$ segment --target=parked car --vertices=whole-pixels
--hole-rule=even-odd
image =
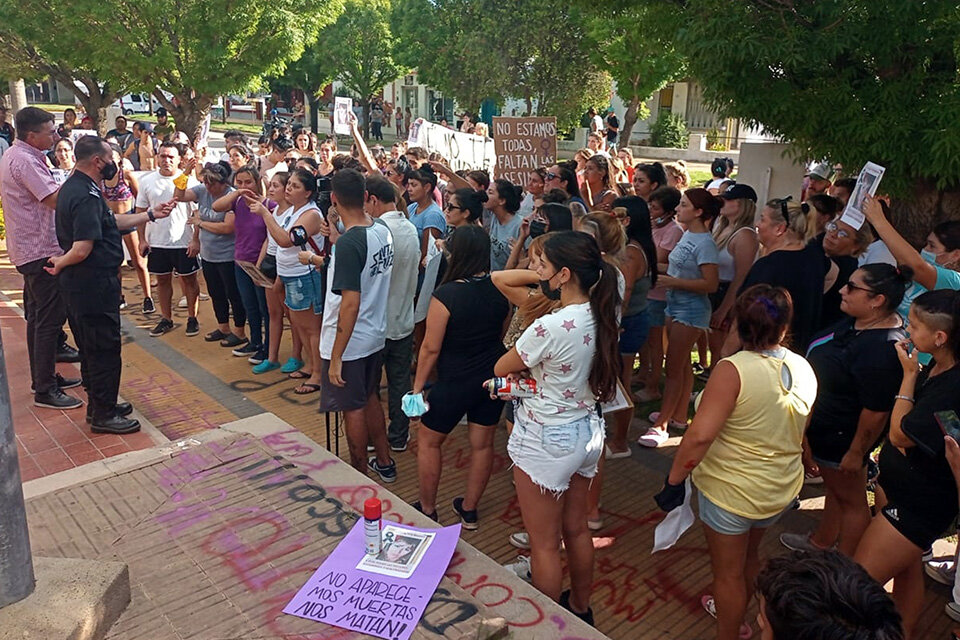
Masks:
[[[120,108],[123,115],[140,114],[150,113],[149,99],[152,99],[146,94],[141,94],[135,93],[125,95],[114,102],[112,106]],[[155,110],[159,105],[154,97],[152,98]]]

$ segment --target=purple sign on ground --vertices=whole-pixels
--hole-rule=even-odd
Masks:
[[[361,518],[284,609],[285,613],[390,640],[406,640],[411,636],[450,562],[459,537],[460,525],[436,529],[418,529],[383,520],[381,554],[372,557],[365,553],[364,522]]]

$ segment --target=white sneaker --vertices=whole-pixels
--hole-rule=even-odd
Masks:
[[[518,555],[516,562],[503,565],[504,568],[510,570],[523,580],[528,582],[532,582],[532,576],[530,568],[530,560],[529,556]]]
[[[512,546],[524,550],[528,550],[531,548],[529,538],[529,534],[524,531],[516,532],[509,536],[509,541]]]
[[[208,294],[205,293],[201,291],[199,294],[199,300],[206,301],[210,299]]]
[[[664,430],[662,431],[658,429],[651,427],[637,439],[638,444],[644,447],[653,448],[657,448],[666,442],[669,438],[669,434]]]
[[[178,301],[177,306],[178,308],[183,309],[187,308],[187,300],[186,296],[182,296],[180,300]]]
[[[951,559],[946,561],[930,561],[924,563],[924,569],[926,574],[935,581],[941,584],[953,587],[956,574],[956,567]]]
[[[960,622],[960,604],[953,602],[948,602],[945,606],[945,611],[948,616],[955,621]]]

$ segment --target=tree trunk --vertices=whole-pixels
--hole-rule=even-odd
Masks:
[[[632,135],[632,131],[637,121],[637,114],[640,103],[640,99],[635,96],[630,101],[624,117],[623,125],[620,130],[619,143],[619,147],[628,147],[630,143],[630,139]]]
[[[307,102],[307,108],[306,110],[309,115],[309,129],[315,134],[319,133],[318,127],[319,125],[319,101],[308,92],[310,91],[305,91],[304,95]]]
[[[368,140],[370,136],[369,109],[370,100],[369,95],[364,93],[365,94],[361,94],[360,104],[361,110],[362,127],[363,139]]]
[[[154,91],[154,95],[173,117],[176,126],[176,130],[184,132],[195,146],[201,131],[205,120],[215,100],[215,96],[208,94],[195,95],[189,90],[185,89],[174,94],[174,100],[168,100],[159,89]]]
[[[10,100],[9,109],[10,113],[14,115],[21,109],[28,105],[25,88],[25,83],[22,78],[9,81]]]
[[[960,220],[960,188],[941,190],[936,188],[934,181],[927,179],[918,179],[914,184],[913,193],[909,198],[891,200],[891,222],[901,235],[915,247],[920,248],[924,245],[927,236],[937,224],[951,220]]]
[[[525,117],[531,117],[533,109],[531,96],[528,94],[525,98],[526,110]]]

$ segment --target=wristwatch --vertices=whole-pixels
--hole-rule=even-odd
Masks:
[[[147,212],[148,218],[151,222],[156,221],[156,219],[152,209],[148,209]]]

